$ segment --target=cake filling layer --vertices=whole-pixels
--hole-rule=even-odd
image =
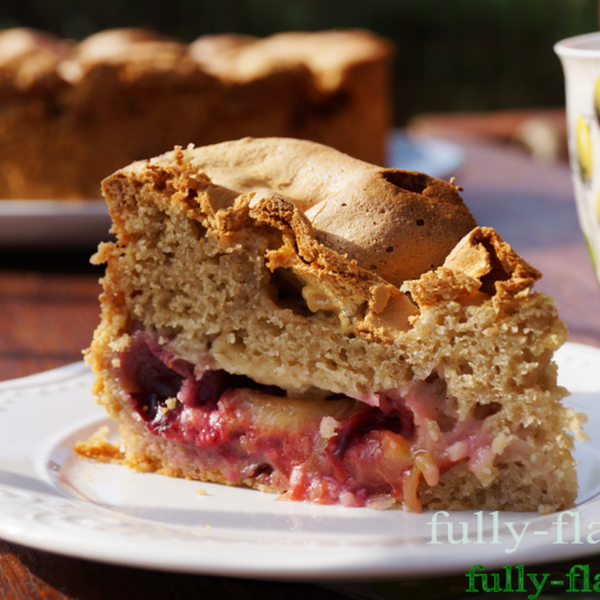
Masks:
[[[459,422],[446,412],[447,401],[444,382],[435,377],[400,390],[383,390],[377,393],[379,406],[375,407],[339,394],[328,394],[322,390],[296,397],[275,386],[264,386],[243,375],[232,374],[220,369],[205,369],[173,356],[149,334],[138,332],[132,335],[127,349],[118,356],[118,374],[134,414],[153,434],[186,446],[205,472],[219,473],[232,485],[249,485],[284,494],[286,498],[329,504],[386,508],[398,502],[413,512],[422,510],[416,494],[422,479],[430,486],[437,485],[440,474],[462,460],[468,460],[469,468],[477,475],[492,467],[494,455],[482,425],[493,409]]]

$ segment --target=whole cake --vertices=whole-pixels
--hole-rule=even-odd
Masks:
[[[98,33],[77,44],[29,29],[8,29],[0,34],[0,199],[101,198],[100,181],[125,164],[165,152],[177,145],[204,145],[247,136],[283,136],[315,140],[372,163],[385,164],[385,137],[390,124],[389,70],[392,52],[390,43],[364,31],[355,30],[308,33],[285,33],[262,39],[235,35],[204,36],[188,46],[139,29],[110,30]]]
[[[101,245],[94,262],[106,264],[101,321],[86,357],[96,375],[95,394],[120,426],[124,441],[124,463],[135,469],[200,480],[247,486],[301,500],[378,508],[402,506],[407,510],[481,508],[547,512],[572,506],[578,490],[571,448],[582,419],[560,403],[567,391],[557,385],[553,354],[567,335],[549,296],[531,291],[540,275],[491,229],[478,226],[453,185],[422,174],[374,166],[315,143],[293,139],[249,139],[176,151],[121,169],[102,183],[118,241]],[[97,439],[77,446],[80,453],[98,457],[103,445]]]

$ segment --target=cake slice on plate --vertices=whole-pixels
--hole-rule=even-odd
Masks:
[[[557,385],[553,354],[567,335],[550,297],[531,290],[540,275],[490,228],[478,227],[454,185],[417,173],[376,167],[315,143],[281,138],[248,139],[176,151],[123,168],[103,182],[118,242],[102,244],[94,262],[106,264],[101,320],[86,358],[96,374],[95,394],[122,429],[125,464],[136,469],[275,492],[297,500],[379,508],[402,506],[407,510],[472,508],[553,511],[572,506],[578,489],[571,449],[581,418],[560,403],[567,391]]]

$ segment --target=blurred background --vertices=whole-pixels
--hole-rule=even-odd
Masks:
[[[281,31],[360,27],[372,30],[392,40],[397,47],[394,75],[394,119],[397,126],[404,126],[417,113],[461,111],[481,111],[563,106],[564,102],[563,73],[552,48],[555,42],[563,38],[595,30],[598,26],[598,0],[2,0],[0,8],[0,29],[17,26],[34,27],[77,40],[104,28],[144,26],[187,42],[203,34],[231,32],[263,36]]]

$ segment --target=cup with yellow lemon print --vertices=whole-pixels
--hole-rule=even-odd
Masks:
[[[567,124],[569,144],[569,151],[577,209],[580,225],[591,255],[597,277],[600,281],[600,31],[560,41],[553,47],[561,61],[565,78]]]

